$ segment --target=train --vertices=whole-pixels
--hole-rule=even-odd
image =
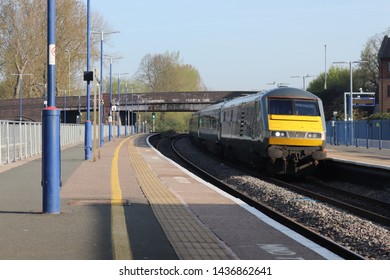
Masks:
[[[215,104],[192,114],[189,123],[189,135],[193,142],[213,153],[228,159],[240,162],[270,174],[301,174],[312,171],[326,158],[326,128],[322,100],[315,95],[300,89],[289,87],[279,87],[273,89],[256,93]]]

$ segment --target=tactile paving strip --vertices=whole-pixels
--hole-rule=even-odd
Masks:
[[[230,253],[228,248],[211,233],[182,203],[173,193],[169,191],[153,171],[149,167],[139,152],[134,144],[134,138],[129,143],[128,149],[129,157],[136,174],[138,182],[150,204],[163,229],[177,254],[180,259],[189,260],[211,260],[234,259],[236,258]]]

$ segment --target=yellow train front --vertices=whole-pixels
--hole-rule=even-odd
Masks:
[[[266,154],[270,160],[267,164],[267,169],[273,173],[299,173],[303,171],[308,171],[326,157],[325,147],[326,139],[325,123],[322,102],[318,97],[312,94],[298,89],[290,88],[282,88],[267,93],[262,96],[261,100],[265,121],[263,146],[267,147]]]
[[[326,158],[325,147],[326,132],[322,102],[318,97],[308,92],[299,89],[287,87],[281,87],[275,89],[235,99],[211,106],[194,114],[190,124],[190,135],[196,143],[200,143],[210,151],[236,161],[242,162],[273,174],[296,174],[308,171],[322,160]]]

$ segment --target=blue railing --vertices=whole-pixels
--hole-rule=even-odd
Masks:
[[[327,133],[327,144],[332,145],[343,145],[360,147],[384,149],[390,149],[390,119],[385,119],[383,120],[359,120],[351,122],[337,121],[330,121],[326,123]]]

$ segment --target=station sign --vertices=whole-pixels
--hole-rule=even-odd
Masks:
[[[374,106],[376,105],[375,94],[374,92],[354,92],[352,93],[353,99],[353,106]],[[345,92],[345,96],[349,97],[347,98],[349,99],[350,92]]]

